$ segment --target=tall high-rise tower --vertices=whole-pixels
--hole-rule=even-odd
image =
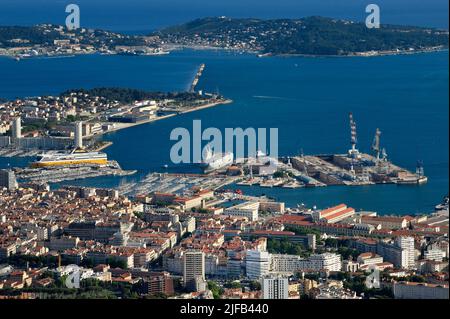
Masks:
[[[400,236],[395,239],[395,245],[398,247],[402,249],[401,262],[403,268],[405,268],[410,269],[415,267],[415,256],[414,237]]]
[[[205,281],[205,256],[203,252],[198,250],[189,250],[184,253],[183,268],[183,275],[185,287],[191,290],[197,290],[198,284]]]
[[[258,279],[268,274],[270,266],[270,255],[267,251],[250,250],[246,250],[246,273],[248,278],[253,279]]]
[[[76,122],[75,125],[75,141],[74,145],[75,149],[79,149],[83,148],[83,139],[82,126],[82,122]]]
[[[4,187],[11,191],[15,190],[17,187],[17,182],[15,174],[12,170],[8,169],[2,170],[4,169],[0,170],[0,188]]]
[[[22,118],[18,117],[14,119],[12,127],[12,137],[16,139],[20,139],[22,136],[21,119]]]
[[[288,289],[289,283],[288,278],[279,276],[265,276],[261,281],[261,286],[263,294],[263,299],[289,299]]]

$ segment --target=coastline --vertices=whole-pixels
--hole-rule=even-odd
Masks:
[[[119,126],[107,131],[92,135],[85,136],[85,138],[89,138],[101,136],[121,130],[126,129],[133,127],[162,120],[186,113],[189,113],[213,107],[224,104],[230,104],[234,101],[230,99],[226,99],[221,101],[209,103],[184,110],[177,113],[174,113],[153,118],[135,123],[120,123]]]
[[[164,48],[168,50],[176,51],[183,50],[187,49],[195,51],[222,51],[233,52],[237,53],[242,52],[248,54],[254,54],[256,55],[262,53],[259,51],[236,48],[227,48],[218,46],[198,45],[194,45],[172,44],[167,44]]]
[[[278,57],[298,57],[321,58],[341,58],[364,57],[394,56],[397,55],[409,55],[426,53],[443,52],[448,51],[449,47],[431,47],[418,50],[402,50],[374,51],[354,52],[340,55],[324,54],[318,54],[286,53],[288,54],[257,51],[237,48],[228,48],[216,46],[198,45],[190,45],[175,44],[166,46],[166,48],[174,51],[177,50],[190,49],[196,51],[220,51],[250,54],[256,55],[261,58]]]
[[[50,54],[52,55],[45,54],[29,56],[21,56],[9,54],[5,54],[0,51],[0,58],[2,57],[10,59],[13,59],[17,61],[33,59],[41,59],[64,58],[72,58],[80,56],[98,55],[107,56],[127,56],[118,52],[110,53],[105,53],[101,51],[81,52],[74,52],[70,54]],[[170,52],[165,52],[163,53],[146,54],[126,55],[129,56],[164,56],[170,54]]]
[[[266,52],[237,48],[228,48],[216,46],[198,45],[166,44],[163,49],[168,50],[166,54],[139,54],[134,56],[158,56],[167,55],[174,51],[178,51],[188,49],[195,51],[221,51],[256,55],[261,58],[276,57],[298,57],[321,58],[340,58],[363,57],[396,56],[394,55],[409,55],[426,53],[443,52],[448,51],[449,47],[437,48],[426,48],[418,50],[385,51],[377,51],[355,52],[340,55],[332,54],[314,54],[292,53],[278,53]],[[123,55],[119,53],[113,53],[105,54],[99,51],[95,51],[93,52],[80,53],[53,55],[40,55],[25,57],[20,57],[13,55],[0,53],[0,58],[2,57],[16,60],[17,61],[32,59],[71,58],[79,56],[92,55]]]
[[[207,104],[196,107],[180,112],[179,114],[183,114],[192,112],[196,111],[213,107],[218,105],[225,104],[229,104],[233,103],[233,100],[229,99],[225,99],[225,100],[219,102],[211,103],[207,103]]]
[[[366,52],[362,52],[359,54],[351,53],[353,54],[337,55],[319,55],[297,54],[271,54],[267,57],[273,56],[284,57],[299,57],[322,58],[346,58],[361,57],[365,58],[376,57],[386,56],[407,55],[422,54],[440,52],[444,52],[449,50],[449,48],[440,48],[438,49],[428,49],[408,51],[409,50],[397,51],[390,51],[382,52],[384,51],[372,53],[371,51]]]

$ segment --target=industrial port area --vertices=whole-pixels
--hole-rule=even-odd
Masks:
[[[242,186],[279,187],[288,188],[333,186],[337,185],[348,186],[356,186],[380,184],[415,185],[426,183],[428,179],[424,174],[423,163],[418,160],[416,171],[412,172],[396,165],[388,160],[386,151],[380,144],[381,131],[377,128],[371,148],[373,155],[360,152],[357,148],[357,140],[356,123],[351,113],[350,117],[351,147],[346,154],[336,154],[304,155],[302,151],[299,156],[286,157],[275,159],[263,155],[255,160],[246,159],[222,171],[223,174],[242,176],[237,184]]]
[[[347,154],[311,155],[304,155],[281,158],[285,162],[280,162],[275,172],[269,173],[263,170],[269,166],[265,165],[257,166],[255,171],[255,165],[244,164],[242,172],[249,172],[243,175],[242,180],[238,182],[238,185],[248,186],[257,185],[261,187],[281,187],[285,188],[316,187],[335,186],[339,185],[346,186],[357,186],[381,184],[414,185],[422,184],[427,182],[427,177],[423,175],[423,169],[419,162],[415,174],[388,161],[381,161],[369,154],[359,153],[357,158],[349,158]]]
[[[415,173],[411,172],[392,163],[388,160],[386,150],[380,147],[380,141],[381,131],[377,128],[371,148],[373,155],[360,152],[357,148],[356,122],[350,113],[351,147],[346,154],[312,155],[299,154],[299,156],[283,157],[275,159],[259,151],[256,159],[249,158],[229,160],[225,158],[229,153],[211,155],[207,167],[203,166],[204,174],[160,173],[151,173],[139,181],[134,181],[122,184],[119,188],[120,193],[133,197],[156,193],[175,194],[179,196],[191,195],[194,189],[226,190],[227,185],[270,187],[278,187],[289,189],[306,187],[347,186],[356,186],[382,184],[417,185],[428,182],[420,162]]]

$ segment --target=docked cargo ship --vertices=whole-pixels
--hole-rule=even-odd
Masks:
[[[92,152],[78,151],[66,152],[57,151],[53,152],[49,152],[38,155],[36,161],[30,165],[37,168],[41,167],[62,166],[69,165],[86,164],[90,164],[103,165],[107,164],[107,156],[105,153],[97,152]]]
[[[200,165],[205,172],[209,172],[220,169],[227,166],[232,165],[233,161],[234,154],[230,152],[220,153],[215,153],[215,155],[209,147],[208,146],[205,151],[204,158],[203,162]]]

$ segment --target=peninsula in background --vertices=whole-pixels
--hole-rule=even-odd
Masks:
[[[405,52],[412,52],[448,48],[448,31],[426,28],[390,25],[383,25],[378,29],[368,29],[364,23],[321,17],[310,17],[299,19],[282,19],[272,20],[250,19],[234,19],[225,17],[200,19],[181,25],[168,28],[156,33],[164,42],[190,46],[205,46],[247,50],[276,55],[287,54],[316,55],[333,55],[390,54]]]
[[[216,48],[254,52],[262,56],[273,55],[352,56],[366,56],[434,51],[448,48],[448,30],[408,26],[384,25],[377,29],[368,29],[364,23],[321,17],[310,17],[298,19],[288,19],[266,20],[249,18],[245,19],[235,19],[226,17],[201,18],[181,25],[171,27],[154,32],[147,36],[129,35],[106,31],[86,29],[71,31],[62,26],[48,25],[41,25],[30,27],[0,27],[0,54],[20,58],[36,56],[47,56],[97,53],[110,54],[144,55],[167,54],[169,50],[179,47]]]

